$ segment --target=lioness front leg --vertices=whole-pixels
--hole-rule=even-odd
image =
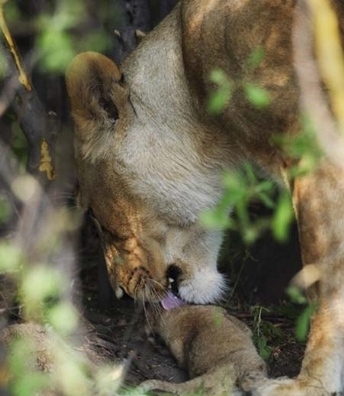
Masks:
[[[322,159],[314,172],[295,181],[293,199],[298,220],[303,261],[305,265],[313,264],[318,274],[317,283],[312,285],[313,280],[308,278],[307,271],[303,270],[305,287],[312,286],[318,296],[317,302],[318,308],[312,319],[308,342],[300,374],[295,380],[275,380],[269,381],[257,391],[254,395],[275,396],[291,395],[296,396],[309,396],[342,395],[344,388],[344,243],[344,206],[343,202],[344,190],[344,170],[334,165],[327,159]]]
[[[200,304],[206,304],[215,302],[222,298],[226,288],[226,283],[223,275],[218,272],[217,265],[218,254],[222,240],[222,232],[215,230],[206,229],[197,222],[184,229],[178,228],[169,230],[167,234],[166,243],[167,248],[165,255],[166,262],[173,263],[168,270],[168,276],[172,278],[176,281],[175,285],[179,295],[184,301]]]

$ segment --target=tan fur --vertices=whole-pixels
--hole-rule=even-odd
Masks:
[[[221,297],[225,282],[215,268],[222,236],[220,232],[204,229],[198,221],[199,213],[214,206],[222,194],[221,176],[226,169],[235,169],[244,160],[250,160],[278,180],[294,163],[275,143],[275,135],[289,137],[299,133],[299,87],[293,65],[292,31],[296,0],[183,0],[158,27],[144,38],[139,46],[122,66],[121,71],[111,61],[99,54],[89,53],[79,55],[67,71],[67,85],[76,126],[75,141],[81,204],[85,209],[91,209],[102,233],[105,255],[112,285],[117,291],[121,288],[135,298],[154,301],[161,298],[167,287],[167,268],[173,263],[181,269],[178,283],[180,296],[188,302],[210,303]],[[272,395],[320,395],[335,394],[343,390],[344,356],[344,316],[341,309],[344,304],[344,259],[343,240],[344,218],[344,170],[324,156],[311,174],[296,179],[291,187],[299,225],[304,264],[316,265],[320,274],[318,288],[319,310],[313,321],[310,337],[300,376],[294,381],[274,383],[257,394]],[[214,87],[208,77],[213,68],[221,68],[236,85],[231,100],[219,116],[210,115],[205,107]],[[250,104],[243,90],[246,83],[253,83],[270,92],[271,104],[262,110]],[[265,56],[259,67],[251,68],[248,63],[249,55],[260,46],[264,48]],[[343,10],[340,0],[333,0],[339,11]],[[340,14],[340,26],[343,27],[344,16]]]
[[[190,380],[178,385],[162,381],[149,380],[142,384],[142,389],[151,389],[168,391],[180,395],[204,394],[208,396],[226,394],[241,394],[238,388],[248,391],[266,378],[266,367],[264,362],[257,353],[251,338],[251,332],[245,324],[229,314],[222,308],[214,306],[194,306],[190,305],[148,315],[148,324],[150,331],[159,335],[169,348],[180,366],[187,370]]]

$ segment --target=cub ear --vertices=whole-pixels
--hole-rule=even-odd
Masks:
[[[72,114],[76,125],[75,138],[76,145],[79,150],[85,157],[92,151],[96,151],[106,145],[105,138],[114,133],[114,124],[118,117],[119,111],[116,104],[116,85],[122,80],[122,74],[115,63],[105,56],[94,52],[85,52],[76,56],[67,69],[66,74],[66,83],[68,95],[70,99]]]

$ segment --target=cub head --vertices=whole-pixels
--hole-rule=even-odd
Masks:
[[[93,52],[86,52],[77,56],[67,70],[66,80],[75,126],[74,142],[79,188],[78,202],[93,218],[99,229],[111,284],[116,292],[123,290],[135,299],[157,301],[165,295],[171,277],[179,277],[179,292],[185,300],[200,302],[211,302],[219,296],[224,281],[216,269],[216,257],[219,237],[213,236],[204,241],[205,231],[190,221],[184,220],[184,211],[192,206],[194,199],[187,205],[182,200],[189,194],[175,184],[194,173],[183,174],[185,167],[180,166],[179,156],[185,145],[171,154],[171,146],[165,147],[148,133],[153,126],[144,118],[145,108],[137,94],[131,97],[125,77],[113,62],[104,56]],[[214,239],[216,244],[215,253],[205,254],[203,250],[212,244]],[[197,183],[187,183],[197,192],[199,188]],[[173,158],[177,158],[178,169],[173,169]]]

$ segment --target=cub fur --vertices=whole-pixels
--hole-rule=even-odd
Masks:
[[[180,366],[187,370],[190,380],[181,384],[176,384],[155,380],[146,381],[140,386],[146,390],[151,389],[167,391],[181,395],[190,395],[203,391],[206,396],[217,396],[223,394],[241,394],[241,390],[248,391],[266,379],[266,365],[256,351],[251,338],[252,334],[250,330],[245,324],[229,314],[222,308],[215,306],[190,305],[162,311],[150,311],[147,318],[149,331],[159,335],[169,348]]]

